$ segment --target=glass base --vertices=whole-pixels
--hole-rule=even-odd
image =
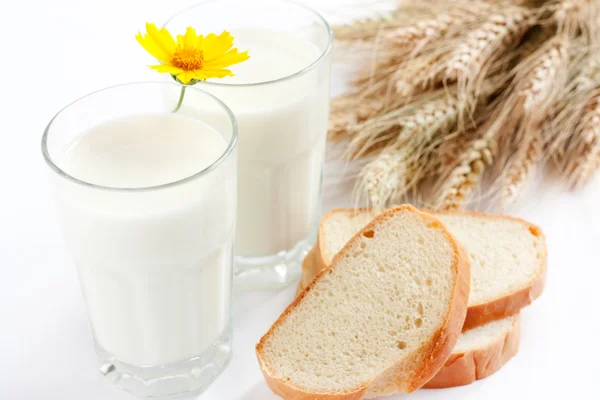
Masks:
[[[278,289],[286,287],[298,279],[301,273],[301,266],[304,258],[313,246],[316,233],[308,238],[300,242],[290,251],[283,251],[272,256],[260,257],[250,257],[236,256],[234,259],[234,267],[235,275],[234,282],[236,290],[247,291],[253,290]]]
[[[125,363],[110,354],[96,344],[96,349],[100,362],[100,372],[108,381],[139,398],[168,399],[186,396],[198,395],[206,390],[229,364],[232,356],[231,343],[232,339],[231,328],[228,328],[212,346],[202,354],[190,359],[167,365],[140,367]]]

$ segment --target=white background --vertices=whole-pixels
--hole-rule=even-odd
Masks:
[[[178,10],[192,4],[195,0],[112,0],[94,1],[41,0],[4,2],[0,7],[0,69],[4,78],[0,90],[0,179],[0,389],[0,399],[126,400],[132,397],[105,384],[98,373],[84,304],[73,267],[60,237],[40,151],[40,139],[46,124],[59,109],[71,101],[97,89],[124,82],[161,79],[145,67],[151,61],[134,39],[134,35],[148,21],[161,23]],[[600,346],[600,258],[600,175],[588,187],[576,193],[570,192],[551,180],[536,184],[514,213],[540,225],[547,235],[550,256],[547,288],[541,299],[523,312],[521,348],[518,355],[493,377],[462,388],[432,391],[426,390],[410,395],[410,399],[489,399],[598,398]],[[241,295],[236,300],[234,358],[231,366],[200,399],[274,400],[263,382],[254,355],[254,345],[293,296],[294,286],[284,291]],[[329,15],[351,15],[351,7],[335,8],[350,1],[306,1]],[[326,195],[325,210],[348,202],[348,196],[332,187],[330,181]]]

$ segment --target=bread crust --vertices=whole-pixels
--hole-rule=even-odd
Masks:
[[[387,395],[391,386],[396,391],[408,393],[418,389],[428,382],[443,366],[459,338],[466,313],[470,288],[470,264],[466,252],[440,221],[429,214],[420,211],[409,205],[402,205],[383,212],[354,236],[332,260],[332,267],[320,271],[317,275],[286,309],[269,330],[260,340],[256,347],[256,351],[260,367],[268,385],[275,394],[287,400],[354,400],[373,397],[383,389]],[[315,393],[307,391],[275,377],[262,357],[263,348],[267,339],[297,306],[324,274],[331,273],[338,261],[344,256],[347,249],[352,249],[356,242],[361,240],[362,234],[376,227],[379,222],[391,217],[398,212],[411,212],[417,214],[427,221],[433,228],[441,230],[448,239],[453,248],[454,256],[452,268],[454,272],[454,283],[448,312],[436,334],[410,357],[404,359],[393,365],[372,381],[342,393]],[[420,368],[406,368],[406,361],[420,361]]]
[[[499,298],[487,303],[469,306],[463,329],[465,331],[478,327],[484,324],[516,314],[523,308],[529,305],[542,294],[545,286],[546,276],[546,260],[544,264],[542,271],[531,281],[524,288],[505,296]]]
[[[468,352],[452,353],[441,370],[423,387],[432,389],[443,388],[447,388],[467,385],[477,380],[484,379],[497,371],[518,352],[520,337],[520,318],[517,314],[510,329],[495,341],[484,348],[474,349]]]
[[[508,219],[525,225],[533,235],[537,237],[540,245],[538,252],[541,256],[538,274],[518,290],[488,302],[469,306],[463,329],[465,331],[485,324],[500,319],[516,314],[523,308],[529,305],[542,294],[545,286],[547,271],[547,250],[546,241],[541,229],[537,226],[520,218],[503,215],[493,215],[471,211],[435,211],[423,210],[434,215],[438,214],[453,215],[464,215],[482,218],[497,219]],[[326,235],[320,226],[312,267],[307,268],[315,274],[328,266],[331,262],[323,258],[323,253],[320,243],[324,242]],[[353,209],[334,209],[323,216],[323,220],[335,213],[362,212],[370,212],[365,208]],[[309,271],[306,275],[303,267],[303,276],[310,275]]]

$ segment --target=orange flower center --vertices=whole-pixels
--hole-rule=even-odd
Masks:
[[[197,70],[201,69],[203,64],[204,58],[202,50],[196,49],[183,49],[179,48],[173,53],[172,64],[175,66],[185,71]]]

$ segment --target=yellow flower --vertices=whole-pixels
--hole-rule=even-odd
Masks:
[[[176,42],[166,28],[159,29],[153,24],[147,22],[146,27],[147,34],[143,35],[140,31],[136,36],[137,41],[162,64],[149,66],[161,73],[170,73],[183,84],[191,84],[211,78],[219,78],[235,75],[225,67],[245,61],[249,58],[247,51],[239,53],[237,48],[233,48],[233,38],[229,32],[225,31],[218,36],[212,33],[205,36],[196,34],[194,28],[188,26],[185,35],[177,35]]]

